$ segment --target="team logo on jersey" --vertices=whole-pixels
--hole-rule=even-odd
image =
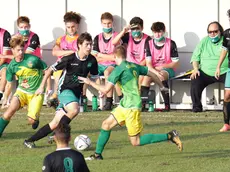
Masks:
[[[87,65],[88,69],[89,68],[93,65],[92,64],[90,61]]]
[[[33,65],[32,61],[30,61],[27,63],[28,67],[32,68]]]

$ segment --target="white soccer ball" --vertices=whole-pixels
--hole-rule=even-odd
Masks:
[[[74,145],[77,150],[82,151],[88,149],[91,145],[91,141],[89,137],[85,135],[80,135],[76,137],[74,141]]]

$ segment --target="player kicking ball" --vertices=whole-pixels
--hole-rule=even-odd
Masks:
[[[102,125],[98,139],[95,153],[85,160],[103,160],[102,153],[104,148],[110,137],[111,129],[117,125],[122,125],[126,124],[130,141],[133,146],[142,146],[148,144],[170,140],[177,145],[179,150],[182,151],[183,147],[182,143],[176,130],[173,130],[168,133],[164,134],[146,134],[141,136],[140,134],[143,128],[143,127],[140,115],[142,105],[141,104],[141,99],[140,94],[138,88],[138,81],[139,75],[147,75],[151,77],[160,87],[161,91],[168,91],[168,89],[163,86],[162,83],[154,73],[150,71],[147,67],[138,65],[130,62],[126,62],[126,49],[122,46],[117,46],[114,50],[115,61],[117,65],[108,78],[108,82],[103,86],[96,83],[87,78],[79,77],[79,79],[90,85],[101,92],[105,96],[114,86],[117,82],[121,86],[124,97],[121,100],[119,106],[113,110],[108,118],[102,122]]]

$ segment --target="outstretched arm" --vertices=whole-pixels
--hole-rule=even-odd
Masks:
[[[78,79],[89,85],[90,85],[99,91],[104,95],[106,95],[114,86],[112,83],[108,82],[104,85],[97,84],[96,82],[92,81],[88,78],[80,77],[79,75]]]

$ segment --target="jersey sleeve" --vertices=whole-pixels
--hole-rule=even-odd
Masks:
[[[112,83],[114,85],[117,83],[120,78],[120,76],[122,72],[120,68],[119,67],[115,67],[115,68],[109,76],[108,78],[108,82]]]
[[[79,161],[80,165],[79,166],[79,171],[84,172],[89,172],[89,169],[87,165],[83,156],[82,154],[81,157]]]
[[[139,72],[139,75],[147,75],[148,71],[148,67],[139,65],[137,65],[137,68]]]
[[[37,34],[34,34],[31,39],[29,45],[27,49],[31,51],[35,51],[36,48],[40,47],[40,43],[39,38]]]
[[[39,69],[46,70],[47,69],[47,65],[44,61],[39,58],[38,57],[38,61],[37,66],[38,64],[37,68]]]
[[[43,161],[43,163],[42,172],[51,172],[52,171],[51,168],[49,161],[49,160],[48,156],[46,156]]]
[[[171,41],[171,55],[172,61],[178,61],[179,59],[177,47],[176,43],[172,40]]]
[[[225,30],[227,31],[224,31],[223,35],[223,39],[222,48],[223,48],[228,51],[230,50],[230,38],[229,40],[230,36],[230,30]]]
[[[70,59],[71,60],[74,55],[75,57],[75,54],[70,54],[72,55],[65,56],[57,61],[57,62],[52,65],[51,64],[51,69],[54,71],[66,69],[68,64],[69,64]]]
[[[128,44],[129,40],[129,33],[125,33],[123,37],[122,35],[121,41],[122,39],[122,44]]]
[[[61,41],[61,37],[62,39],[61,35],[56,41],[54,47],[56,45],[60,47]]]
[[[3,43],[3,49],[6,50],[10,50],[10,46],[9,42],[11,38],[11,36],[9,32],[7,31],[4,32]]]
[[[14,78],[14,74],[15,75],[12,69],[12,66],[9,64],[7,68],[6,76],[6,80],[9,82],[12,82]]]
[[[99,47],[98,38],[99,36],[98,35],[94,38],[93,45],[93,51],[100,52]]]
[[[152,59],[151,54],[149,43],[149,41],[146,41],[145,44],[145,56],[146,60],[151,60]]]
[[[90,71],[91,77],[96,78],[98,77],[98,64],[95,57],[92,57],[92,65],[90,69]]]

